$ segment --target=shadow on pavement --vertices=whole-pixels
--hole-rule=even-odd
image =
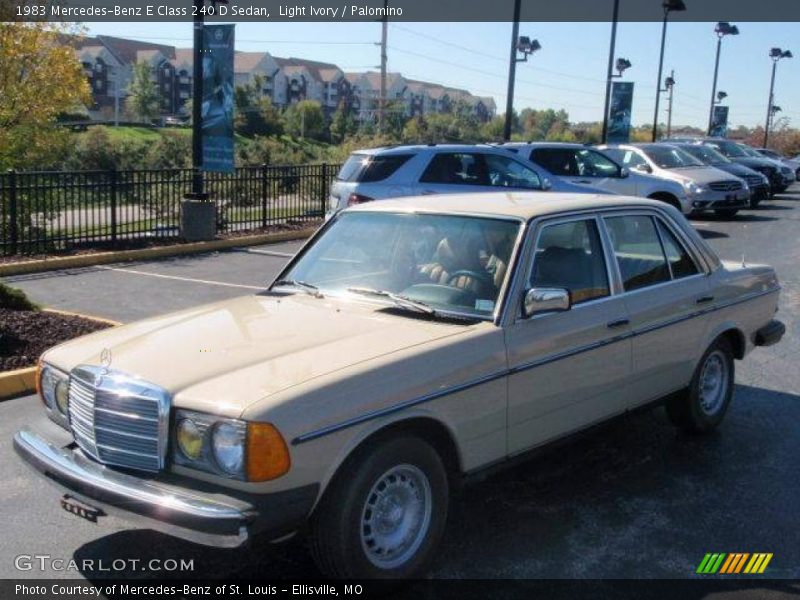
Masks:
[[[443,579],[610,578],[692,578],[705,552],[774,552],[766,578],[797,578],[800,574],[800,554],[794,524],[800,521],[800,467],[795,454],[800,441],[800,396],[739,385],[725,421],[717,431],[705,436],[682,434],[670,424],[663,409],[630,413],[578,438],[468,486],[452,502],[446,535],[430,576]],[[109,562],[121,558],[141,560],[141,568],[112,573],[113,577],[154,578],[314,578],[320,576],[300,540],[274,546],[260,541],[239,550],[220,550],[191,544],[147,530],[129,530],[102,537],[75,550],[74,559]],[[147,569],[149,559],[193,559],[193,572],[154,572]],[[87,579],[101,581],[110,574],[81,571]],[[738,584],[771,588],[764,580]]]
[[[701,229],[697,229],[698,233],[705,239],[711,239],[726,238],[731,237],[726,233],[713,230]]]

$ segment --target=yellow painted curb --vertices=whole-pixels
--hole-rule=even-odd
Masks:
[[[300,230],[247,236],[228,239],[189,243],[149,248],[95,253],[0,264],[0,277],[62,269],[82,267],[121,262],[208,252],[239,247],[282,242],[308,238],[316,231],[315,227]]]
[[[0,401],[9,398],[32,392],[35,390],[35,384],[36,366],[0,373]]]
[[[35,377],[36,373],[36,366],[10,371],[0,372],[0,401],[22,395],[35,392],[36,387]],[[86,319],[115,326],[122,325],[120,322],[104,318],[78,313],[46,308],[41,311],[43,312],[80,317]]]

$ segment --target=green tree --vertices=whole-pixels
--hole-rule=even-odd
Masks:
[[[71,45],[64,43],[64,35],[81,33],[72,25],[35,22],[29,23],[0,22],[0,168],[52,167],[56,155],[68,145],[66,132],[56,126],[56,119],[60,113],[81,112],[91,100],[90,90],[81,66]]]
[[[335,143],[341,143],[347,138],[355,135],[358,130],[358,125],[354,116],[352,108],[343,101],[341,101],[333,115],[330,126],[331,141]]]
[[[160,97],[156,85],[152,80],[150,67],[145,61],[141,61],[134,64],[133,79],[129,87],[129,96],[127,100],[127,105],[134,115],[145,121],[149,122],[156,118],[160,113]]]
[[[250,137],[258,135],[267,136],[275,136],[280,135],[284,132],[283,120],[281,114],[268,98],[263,97],[262,90],[264,86],[264,78],[257,74],[250,83],[235,88],[234,99],[236,109],[234,121],[234,126],[237,133]]]
[[[321,106],[319,102],[312,100],[303,100],[293,105],[292,105],[285,111],[284,116],[287,132],[294,137],[309,138],[320,140],[325,139],[326,129],[325,117]]]

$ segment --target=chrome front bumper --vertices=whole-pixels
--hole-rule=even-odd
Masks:
[[[253,533],[269,532],[273,539],[292,533],[307,516],[316,497],[318,486],[311,486],[274,494],[250,495],[245,499],[225,495],[133,475],[98,463],[87,457],[75,445],[57,446],[27,428],[15,433],[13,443],[16,453],[30,466],[69,496],[101,512],[121,517],[139,528],[148,528],[197,543],[218,547],[237,547],[245,543]]]
[[[696,210],[733,209],[749,207],[750,193],[749,189],[743,189],[729,192],[724,192],[710,191],[698,196],[692,197],[692,207]]]

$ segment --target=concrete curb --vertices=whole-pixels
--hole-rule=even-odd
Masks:
[[[5,372],[0,372],[0,401],[13,398],[24,394],[28,394],[34,392],[36,388],[36,374],[37,366],[24,368]],[[54,309],[43,309],[42,312],[45,312],[70,316],[74,316],[115,326],[121,325],[122,323],[112,320],[94,316]]]
[[[36,366],[4,372],[0,372],[0,401],[11,398],[34,391],[36,386],[35,381],[36,371]]]
[[[104,264],[208,252],[239,247],[290,241],[309,238],[317,228],[307,228],[300,230],[263,234],[226,239],[132,250],[105,252],[0,264],[0,277]]]

